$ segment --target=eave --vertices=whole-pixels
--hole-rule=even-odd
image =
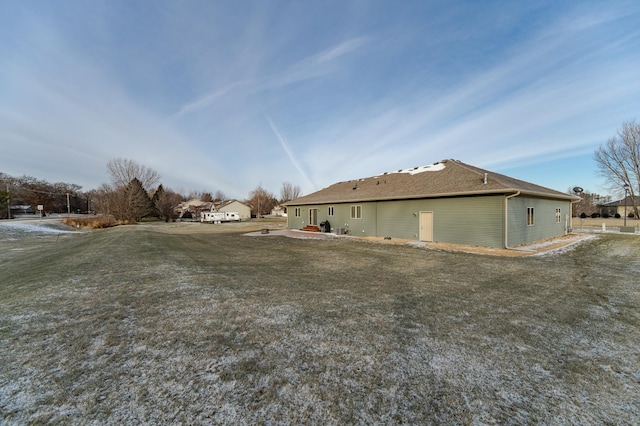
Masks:
[[[519,193],[525,195],[545,198],[560,199],[570,201],[580,200],[579,196],[567,195],[558,194],[558,195],[541,192],[529,191],[513,188],[505,188],[503,189],[497,189],[459,192],[452,192],[433,194],[422,194],[399,196],[367,197],[360,198],[356,197],[335,198],[324,200],[301,200],[299,203],[293,200],[284,204],[286,206],[318,205],[327,204],[339,204],[365,202],[405,200],[428,199],[446,198],[471,196],[507,195]]]

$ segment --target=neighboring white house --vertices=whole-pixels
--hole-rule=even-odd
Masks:
[[[272,216],[281,217],[287,217],[287,210],[286,206],[281,205],[277,205],[272,209],[271,214]]]
[[[245,204],[237,200],[228,200],[219,205],[212,208],[212,212],[214,210],[220,212],[235,212],[239,213],[241,220],[247,220],[251,219],[251,208]]]

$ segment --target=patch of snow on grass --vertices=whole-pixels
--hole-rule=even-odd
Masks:
[[[534,256],[540,256],[553,254],[554,255],[565,253],[575,248],[577,244],[597,238],[597,235],[577,235],[571,242],[558,248],[540,252],[533,255]],[[535,245],[527,246],[527,248],[534,249],[544,248],[546,246],[553,244],[553,240],[549,242],[545,242]]]
[[[2,222],[0,225],[0,230],[4,233],[11,235],[32,234],[71,234],[79,232],[67,226],[57,223],[36,223],[18,222],[12,223]]]

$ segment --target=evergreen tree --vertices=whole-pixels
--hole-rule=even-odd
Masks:
[[[155,210],[151,199],[139,179],[135,178],[134,177],[128,185],[125,190],[127,202],[127,219],[131,222],[138,222],[143,218],[154,214]]]
[[[162,184],[160,184],[153,195],[151,199],[153,205],[155,209],[155,212],[158,218],[163,219],[162,211],[161,210],[160,205],[159,207],[160,202],[159,200],[165,197],[165,192]]]
[[[163,186],[160,184],[152,199],[153,204],[158,218],[167,222],[171,220],[175,220],[177,216],[175,209],[176,206],[183,201],[183,197],[175,192],[174,192],[169,189],[165,190]]]

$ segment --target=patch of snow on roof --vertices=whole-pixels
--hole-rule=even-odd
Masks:
[[[427,172],[431,172],[440,171],[446,168],[444,162],[439,162],[434,164],[425,166],[417,167],[401,170],[390,172],[386,172],[382,174],[385,175],[399,173],[407,173],[413,175],[420,173]]]

